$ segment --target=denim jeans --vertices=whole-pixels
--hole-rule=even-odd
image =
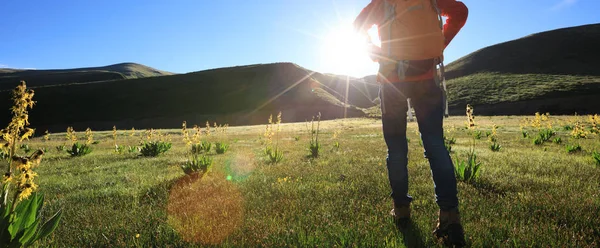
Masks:
[[[383,112],[382,118],[384,138],[388,148],[388,154],[386,159],[389,179],[392,192],[391,196],[397,206],[407,205],[412,201],[412,197],[408,194],[408,145],[406,137],[407,117],[407,98],[411,98],[411,104],[415,111],[422,142],[425,152],[425,156],[429,161],[433,179],[437,205],[443,210],[449,210],[458,207],[457,188],[453,164],[449,154],[444,144],[443,133],[443,93],[433,80],[418,82],[386,83],[381,84],[379,93]]]

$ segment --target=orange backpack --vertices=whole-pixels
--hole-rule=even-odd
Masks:
[[[379,34],[381,42],[382,57],[380,61],[382,67],[380,71],[384,75],[398,68],[399,78],[422,75],[432,70],[441,60],[445,46],[445,39],[443,33],[443,23],[437,5],[436,0],[385,0],[383,5],[385,16],[385,20],[379,27]]]

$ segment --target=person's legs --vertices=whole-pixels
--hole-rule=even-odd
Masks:
[[[405,93],[405,84],[397,84],[386,83],[381,85],[380,90],[380,96],[382,112],[383,135],[388,148],[388,154],[386,160],[389,180],[392,191],[391,195],[394,201],[394,206],[408,206],[413,199],[408,194],[408,172],[407,168],[408,160],[408,146],[406,137],[407,99]]]
[[[463,246],[465,243],[463,230],[458,209],[457,184],[454,171],[454,166],[450,157],[449,153],[445,148],[443,136],[443,98],[441,89],[432,81],[415,86],[413,102],[426,156],[429,160],[435,188],[436,201],[440,209],[439,213],[438,222],[434,232],[439,237],[447,237],[446,241],[457,246]]]
[[[412,100],[414,106],[426,156],[429,161],[434,183],[436,197],[436,201],[441,210],[450,210],[458,207],[457,189],[453,163],[447,150],[444,144],[443,133],[443,110],[442,93],[439,87],[435,85],[434,81],[429,82],[423,82],[415,87],[415,96]]]

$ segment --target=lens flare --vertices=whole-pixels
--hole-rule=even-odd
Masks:
[[[181,236],[185,241],[190,242],[208,245],[218,245],[242,225],[244,209],[243,204],[243,198],[236,185],[231,182],[226,180],[226,176],[215,173],[205,176],[200,181],[198,176],[186,176],[179,180],[173,187],[170,193],[167,209],[169,225],[173,227]]]

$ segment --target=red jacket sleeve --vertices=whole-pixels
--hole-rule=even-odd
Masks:
[[[381,21],[383,17],[383,7],[382,5],[384,0],[372,0],[360,13],[355,20],[353,24],[355,29],[359,32],[365,32],[370,29],[374,25],[378,25]]]
[[[446,21],[443,27],[443,31],[445,38],[445,45],[447,46],[462,28],[465,24],[468,16],[468,9],[465,4],[459,1],[453,0],[438,0],[437,2],[442,16],[446,17]]]

